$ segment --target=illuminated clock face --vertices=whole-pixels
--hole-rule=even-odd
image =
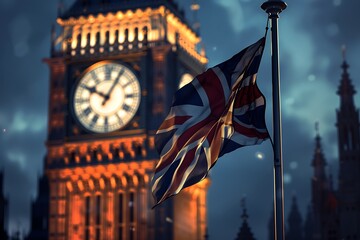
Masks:
[[[179,82],[179,88],[178,86],[179,90],[181,88],[193,80],[194,78],[191,74],[187,73],[186,73],[184,74],[183,74]]]
[[[125,126],[133,118],[137,111],[140,103],[140,87],[138,79],[132,71],[127,67],[118,63],[108,62],[100,62],[95,64],[85,71],[78,83],[74,91],[73,104],[75,115],[81,124],[87,129],[93,132],[104,133],[115,131]]]

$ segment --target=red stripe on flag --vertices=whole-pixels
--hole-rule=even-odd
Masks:
[[[172,163],[173,159],[175,159],[178,152],[186,146],[200,139],[209,134],[216,123],[217,120],[211,117],[207,118],[188,129],[182,134],[179,136],[175,143],[172,147],[167,153],[163,155],[161,159],[161,163],[157,166],[156,171],[157,172],[158,172],[165,168]]]
[[[168,191],[168,192],[172,193],[180,184],[182,179],[185,172],[188,168],[194,159],[196,150],[196,147],[194,147],[194,148],[187,152],[184,158],[181,162],[175,175],[176,177],[174,178],[170,188]]]
[[[168,119],[167,119],[163,122],[159,128],[159,130],[167,129],[175,125],[180,125],[184,123],[193,116],[175,116],[175,117]]]
[[[257,86],[258,85],[250,85],[240,89],[236,96],[234,104],[234,108],[238,108],[243,106],[248,105],[255,101],[258,98],[262,96],[262,94]]]
[[[197,140],[202,137],[204,136],[200,134],[198,134],[203,132],[203,128],[208,124],[209,120],[209,118],[207,118],[200,122],[199,122],[183,132],[176,140],[172,147],[166,154],[162,156],[160,165],[157,166],[156,171],[160,171],[169,165],[175,158],[177,153],[185,146]]]
[[[268,133],[266,132],[260,132],[255,128],[249,128],[241,125],[234,121],[233,123],[234,131],[238,133],[244,135],[248,137],[254,137],[264,139],[268,137]]]
[[[225,100],[223,88],[221,83],[220,80],[212,69],[207,70],[205,73],[198,76],[197,78],[199,82],[205,91],[207,95],[209,102],[209,106],[211,109],[211,114],[215,117],[220,117],[223,113],[225,105]]]

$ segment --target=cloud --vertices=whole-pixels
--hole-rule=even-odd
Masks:
[[[243,10],[242,6],[239,1],[227,0],[215,0],[215,2],[226,9],[228,17],[232,27],[235,32],[239,32],[243,30],[244,28],[244,17]]]
[[[15,163],[18,165],[20,165],[21,168],[24,168],[25,167],[26,159],[25,155],[23,153],[15,152],[7,152],[7,158],[10,162],[14,162]]]
[[[336,104],[336,100],[334,90],[331,85],[324,80],[318,80],[310,82],[305,80],[301,83],[287,89],[287,90],[284,94],[283,113],[285,117],[295,118],[301,121],[299,128],[307,132],[312,132],[314,125],[317,121],[321,123],[322,132],[326,134],[329,132],[334,131],[334,127],[333,122],[330,122],[329,119],[334,119],[334,115],[333,111]]]
[[[22,133],[25,132],[44,132],[46,128],[47,124],[46,119],[43,115],[31,114],[31,113],[26,115],[21,111],[16,111],[10,126],[8,128],[9,131]]]

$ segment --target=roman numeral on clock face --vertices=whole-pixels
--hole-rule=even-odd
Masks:
[[[104,119],[104,131],[107,132],[109,128],[108,118],[107,115]]]
[[[132,107],[126,104],[125,104],[121,107],[127,112],[133,112],[134,110]]]
[[[86,107],[88,108],[84,109],[83,114],[87,116],[91,113],[91,108],[90,107]]]
[[[119,124],[123,125],[124,124],[122,119],[119,115],[119,113],[117,113],[116,116],[119,123]]]
[[[105,80],[111,80],[111,74],[113,70],[113,66],[106,66],[105,69]]]
[[[93,80],[94,80],[96,85],[100,83],[101,81],[98,77],[96,73],[95,72],[91,72],[91,76]]]
[[[132,93],[131,94],[127,94],[126,93],[125,98],[132,98],[136,97],[136,95]]]
[[[95,114],[93,118],[92,117],[92,121],[95,125],[97,121],[98,121],[99,117],[99,115]]]
[[[77,98],[76,100],[75,98],[75,103],[77,104],[81,104],[80,105],[88,102],[89,100],[90,99],[82,98]]]
[[[128,112],[130,110],[130,106],[129,106],[125,104],[124,104],[122,108],[126,111]]]
[[[90,124],[91,127],[94,127],[96,124],[99,118],[99,115],[95,114],[92,118]]]

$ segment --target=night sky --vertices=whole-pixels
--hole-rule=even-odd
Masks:
[[[360,1],[348,0],[303,0],[301,1],[288,1],[288,8],[281,14],[279,22],[281,61],[281,82],[283,130],[285,196],[286,218],[293,194],[297,196],[303,219],[310,200],[311,161],[314,153],[315,121],[319,122],[323,146],[328,163],[327,170],[333,174],[336,187],[338,172],[336,118],[336,109],[339,105],[339,98],[336,94],[341,75],[341,47],[344,43],[347,49],[346,57],[350,67],[349,72],[356,89],[360,91],[360,62],[357,58],[360,54],[360,27],[356,23],[355,16],[360,8]],[[0,0],[0,21],[2,33],[0,39],[0,167],[5,171],[5,194],[10,199],[9,225],[10,233],[19,228],[28,230],[29,222],[30,200],[35,197],[37,189],[37,178],[42,174],[47,126],[47,108],[49,84],[49,70],[42,60],[50,55],[50,30],[57,17],[57,0],[39,0],[31,1],[9,0]],[[240,200],[245,196],[252,229],[256,239],[267,239],[268,223],[272,209],[273,174],[271,145],[269,140],[261,145],[240,149],[219,159],[211,174],[212,183],[208,195],[208,213],[209,233],[211,239],[234,239],[242,222]],[[201,24],[200,32],[206,49],[210,67],[230,57],[243,48],[259,39],[264,35],[267,15],[259,8],[263,1],[245,0],[199,0],[201,7],[198,17]],[[269,36],[258,76],[258,85],[267,98],[267,122],[270,133],[272,128],[270,42]],[[190,19],[189,6],[192,0],[185,0],[180,3]],[[360,100],[357,95],[355,99],[357,107],[360,107]],[[68,7],[72,1],[65,1]]]

